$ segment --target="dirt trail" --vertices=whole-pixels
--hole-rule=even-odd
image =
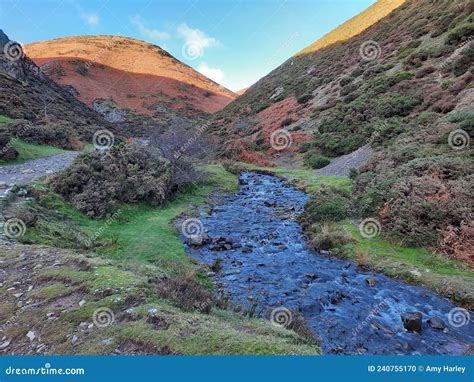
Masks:
[[[68,166],[81,152],[69,152],[66,153],[39,159],[31,160],[21,164],[0,166],[0,196],[4,195],[13,184],[26,184],[30,183],[37,178],[43,176],[57,172]]]
[[[341,156],[334,160],[328,165],[316,171],[316,175],[325,175],[348,176],[349,174],[349,170],[352,168],[359,168],[366,164],[373,154],[372,148],[368,145],[366,145],[349,154]]]

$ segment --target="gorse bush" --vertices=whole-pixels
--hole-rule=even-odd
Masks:
[[[471,42],[467,48],[463,50],[458,58],[451,65],[453,72],[457,77],[463,74],[473,65],[474,59],[474,42]]]
[[[113,147],[107,153],[95,152],[87,153],[78,157],[69,168],[54,177],[51,181],[53,189],[71,202],[77,209],[94,218],[101,218],[112,212],[121,203],[147,202],[153,205],[159,205],[165,200],[169,193],[172,185],[173,175],[169,161],[161,157],[158,150],[148,147],[131,144],[121,144]]]
[[[308,166],[314,169],[318,169],[324,167],[330,163],[330,160],[326,157],[317,153],[313,152],[307,152],[304,156],[304,163]]]
[[[322,187],[322,188],[313,194],[312,194],[310,199],[305,206],[305,210],[307,215],[305,219],[311,222],[327,222],[343,220],[349,216],[350,206],[350,194],[345,191],[332,187]]]
[[[0,127],[0,160],[11,160],[17,158],[18,154],[18,152],[12,147],[11,143],[13,138],[9,131],[7,129]]]
[[[446,38],[446,43],[449,44],[456,44],[461,42],[466,41],[471,37],[474,36],[474,23],[470,22],[466,22],[458,26],[453,30],[450,32]]]

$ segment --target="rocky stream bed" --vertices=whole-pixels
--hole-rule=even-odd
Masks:
[[[202,244],[188,239],[186,249],[191,256],[201,262],[209,265],[219,263],[219,269],[213,276],[218,287],[230,295],[233,305],[267,318],[276,313],[285,315],[282,323],[288,322],[296,312],[300,312],[321,343],[323,352],[330,354],[464,354],[472,352],[474,340],[474,324],[466,318],[466,313],[472,315],[430,291],[375,273],[363,271],[356,264],[319,253],[309,247],[302,231],[295,219],[308,199],[306,195],[272,176],[252,173],[243,173],[240,178],[240,191],[227,197],[209,213],[202,210],[199,220],[204,233]]]

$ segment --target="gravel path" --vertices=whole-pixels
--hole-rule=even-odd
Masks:
[[[316,175],[325,175],[348,176],[349,174],[349,170],[352,168],[359,168],[366,164],[373,154],[373,149],[368,145],[366,145],[349,154],[341,156],[334,160],[328,165],[316,171]]]
[[[7,189],[14,184],[27,184],[39,177],[57,172],[68,166],[81,152],[69,152],[66,153],[39,159],[31,160],[21,164],[13,165],[0,166],[0,196],[6,193]]]

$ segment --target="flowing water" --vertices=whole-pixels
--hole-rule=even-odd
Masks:
[[[321,342],[323,352],[333,354],[460,354],[472,351],[474,340],[474,323],[465,320],[467,312],[457,311],[451,302],[425,289],[407,284],[376,273],[362,271],[353,263],[322,255],[310,248],[295,218],[303,209],[307,196],[272,176],[245,172],[240,179],[241,187],[238,193],[228,196],[210,214],[202,212],[200,219],[209,237],[215,239],[199,247],[186,246],[188,253],[202,263],[212,264],[219,258],[221,262],[221,269],[215,275],[216,282],[225,292],[230,294],[232,303],[236,306],[256,308],[257,314],[268,317],[271,310],[300,312]],[[421,333],[409,332],[404,329],[401,316],[408,312],[421,312],[423,321]],[[443,328],[433,328],[426,321],[434,317],[441,319]]]

